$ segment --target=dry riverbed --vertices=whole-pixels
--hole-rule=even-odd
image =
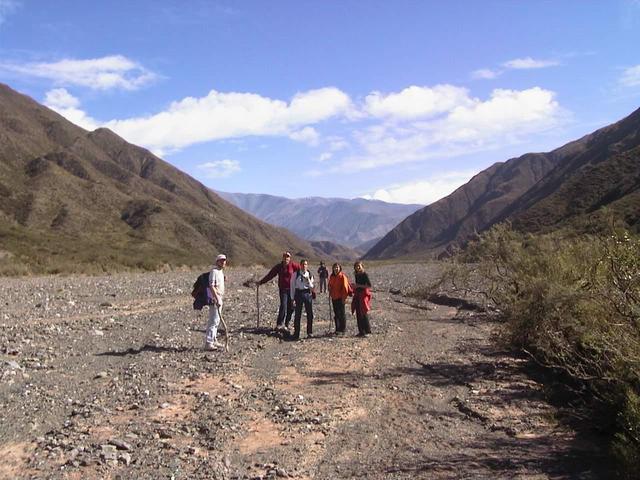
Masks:
[[[260,288],[262,327],[256,329],[256,294],[242,283],[266,272],[264,268],[230,268],[227,273],[227,295],[224,316],[230,328],[230,352],[202,350],[206,313],[192,310],[189,292],[198,272],[120,275],[96,277],[44,277],[0,280],[0,478],[128,479],[133,478],[258,478],[335,479],[339,478],[450,479],[584,479],[607,478],[606,462],[594,438],[577,433],[559,422],[556,409],[546,403],[541,386],[527,375],[528,361],[497,350],[489,340],[495,324],[483,313],[420,301],[404,295],[416,284],[429,282],[436,273],[432,265],[374,267],[368,271],[374,284],[373,336],[356,338],[355,318],[348,317],[348,335],[332,336],[327,297],[317,297],[314,337],[297,342],[285,342],[265,327],[273,325],[278,299],[274,284]]]

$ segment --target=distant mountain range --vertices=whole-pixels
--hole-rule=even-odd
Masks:
[[[349,199],[313,197],[296,199],[260,194],[227,193],[217,191],[221,197],[266,222],[286,228],[303,238],[312,241],[327,241],[355,248],[364,253],[367,249],[409,215],[424,206],[413,204],[397,204],[359,198]]]
[[[640,225],[640,108],[624,119],[548,153],[530,153],[492,166],[476,175],[467,183],[448,196],[410,215],[367,252],[366,259],[380,259],[396,257],[421,258],[438,255],[455,245],[463,245],[468,239],[498,223],[507,220],[523,231],[540,232],[563,228],[578,228],[603,215],[603,207],[637,231]]]
[[[319,257],[326,254],[283,228],[275,227],[259,220],[224,200],[199,182],[144,149],[128,143],[106,128],[87,132],[28,97],[0,83],[0,268],[12,264],[14,269],[37,272],[99,270],[130,268],[157,268],[163,265],[209,265],[217,252],[225,252],[233,263],[274,262],[286,248],[297,256]]]

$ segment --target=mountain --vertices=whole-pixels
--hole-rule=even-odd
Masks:
[[[26,96],[0,83],[0,267],[6,270],[30,272],[110,270],[126,268],[156,268],[162,265],[208,265],[216,252],[225,252],[233,263],[274,262],[284,248],[298,255],[317,257],[312,246],[284,229],[266,224],[224,200],[202,184],[144,149],[131,144],[105,128],[87,132]]]
[[[266,222],[287,228],[306,240],[327,241],[356,248],[362,244],[380,238],[407,216],[419,209],[422,205],[393,204],[375,200],[327,198],[313,197],[294,199],[262,194],[249,194],[216,192],[223,198]]]
[[[630,226],[637,228],[640,215],[640,108],[624,119],[550,152],[544,153],[529,153],[502,163],[497,163],[477,175],[450,195],[416,212],[402,222],[366,253],[365,258],[374,259],[399,257],[418,258],[437,255],[502,221],[508,220],[521,230],[535,232],[579,225],[602,213],[602,207],[606,207]]]
[[[351,248],[328,241],[310,241],[311,244],[316,252],[320,255],[320,259],[327,258],[339,261],[353,261],[361,257],[361,252],[355,250]]]
[[[640,108],[627,118],[590,136],[585,151],[562,162],[524,195],[505,213],[505,217],[512,221],[516,228],[530,232],[548,231],[564,227],[580,228],[605,214],[605,209],[633,229],[640,230]]]

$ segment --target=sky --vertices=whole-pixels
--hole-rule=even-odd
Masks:
[[[258,0],[236,1],[192,0],[0,0],[0,81],[42,103],[88,131],[105,126],[132,143],[142,146],[213,189],[227,192],[260,193],[296,198],[313,196],[347,198],[363,197],[391,202],[429,204],[450,193],[488,166],[527,153],[549,151],[620,119],[640,107],[640,0],[474,0],[445,2],[438,0]]]

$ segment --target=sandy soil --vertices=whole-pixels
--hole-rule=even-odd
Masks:
[[[565,426],[556,409],[546,402],[542,386],[527,375],[530,365],[524,359],[496,350],[489,339],[496,326],[485,314],[417,300],[404,295],[414,286],[434,279],[436,268],[427,264],[369,268],[374,287],[373,336],[356,338],[355,318],[348,317],[348,335],[333,336],[326,295],[317,297],[314,337],[297,342],[284,341],[267,327],[274,326],[277,293],[274,284],[260,288],[262,325],[256,328],[256,291],[241,284],[266,272],[264,268],[229,268],[224,316],[230,328],[230,352],[202,350],[207,312],[193,311],[189,292],[198,272],[62,278],[0,279],[0,478],[126,479],[131,478],[279,478],[578,479],[607,478],[607,465],[596,438]]]

